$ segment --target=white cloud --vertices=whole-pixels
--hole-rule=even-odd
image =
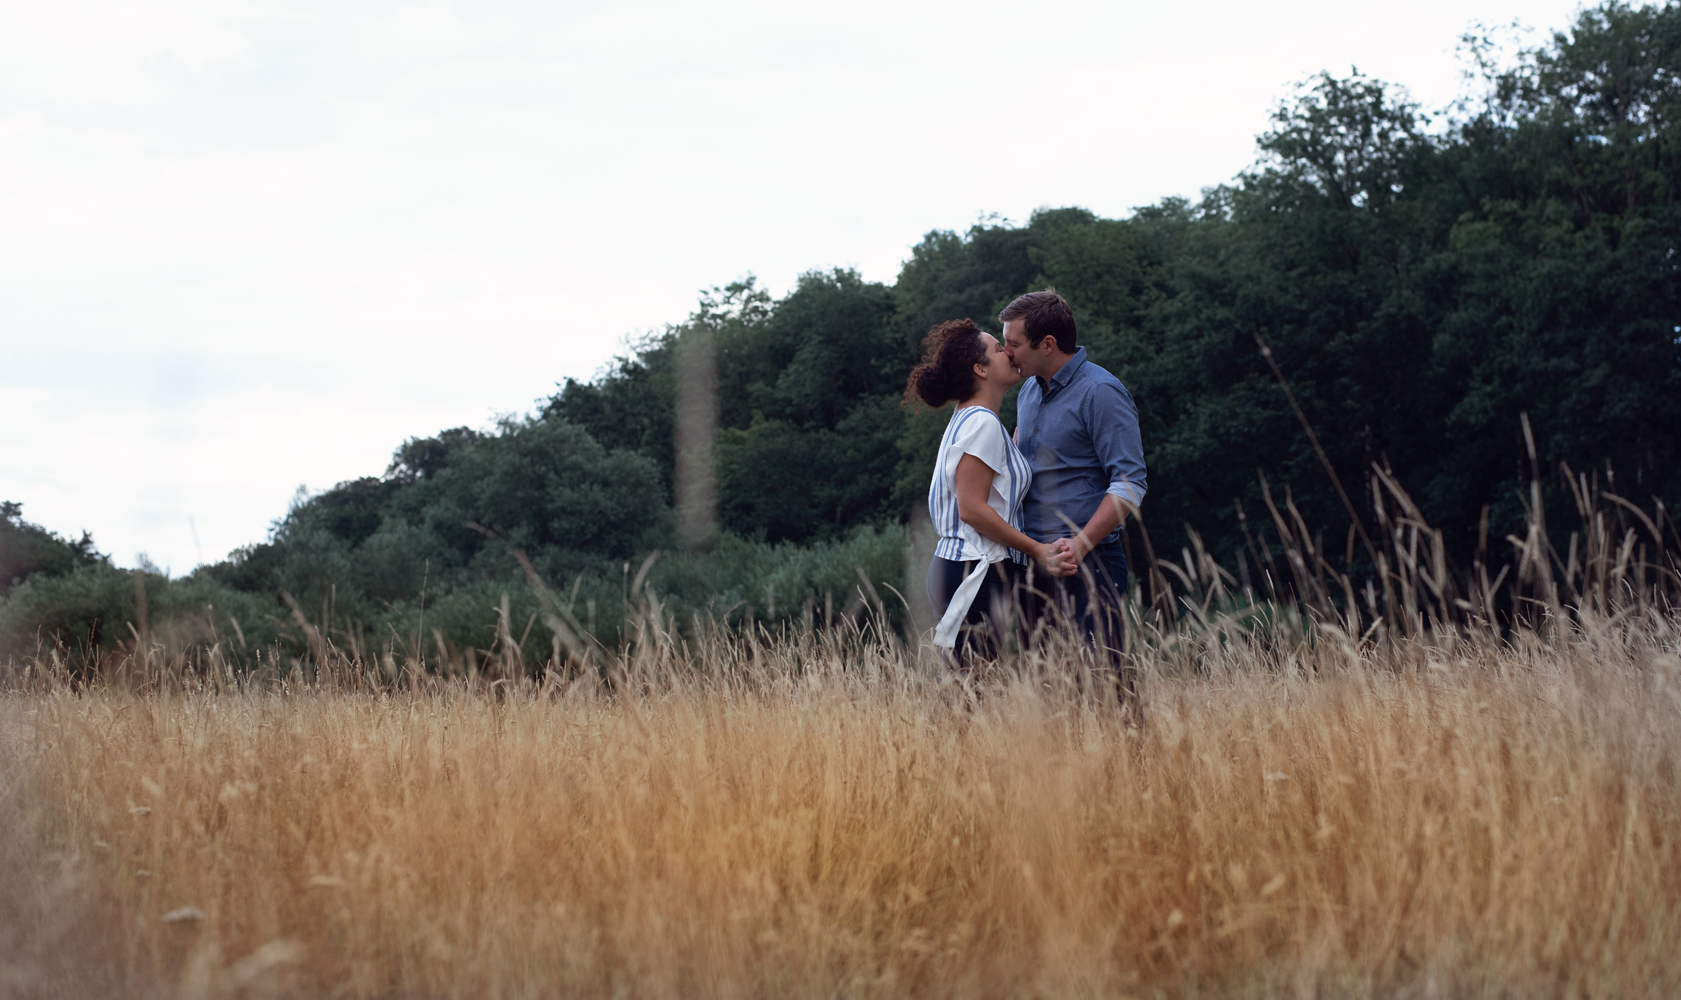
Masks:
[[[201,75],[247,56],[248,36],[236,25],[236,7],[224,4],[116,4],[70,0],[58,3],[9,5],[4,16],[5,30],[0,33],[0,76],[9,92],[61,108],[124,108],[158,102],[172,94],[171,77],[178,73]]]

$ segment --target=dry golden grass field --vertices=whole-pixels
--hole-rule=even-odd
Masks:
[[[1681,994],[1681,637],[1672,618],[1648,615],[1551,633],[1368,642],[1211,628],[1137,655],[1143,709],[1130,717],[1068,679],[1065,659],[1030,659],[990,678],[974,704],[896,644],[830,634],[666,644],[621,663],[610,688],[592,679],[496,685],[460,680],[378,688],[325,677],[233,685],[212,671],[79,686],[26,667],[0,704],[0,994],[13,997],[1443,996],[1673,997]]]

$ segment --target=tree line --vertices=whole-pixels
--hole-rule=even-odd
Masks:
[[[779,299],[748,278],[708,291],[688,319],[640,340],[591,381],[568,379],[530,415],[481,431],[461,427],[403,443],[386,472],[299,499],[268,538],[192,575],[192,600],[238,607],[268,641],[284,641],[295,610],[429,642],[483,645],[485,611],[501,592],[523,592],[511,550],[518,548],[551,583],[609,617],[622,609],[628,581],[649,551],[672,549],[673,421],[683,339],[704,331],[716,349],[719,416],[717,483],[722,536],[713,552],[664,555],[645,579],[683,607],[738,619],[748,615],[783,617],[858,599],[856,565],[877,582],[905,587],[896,557],[907,515],[922,502],[945,415],[904,408],[900,395],[921,336],[937,321],[968,316],[996,330],[996,313],[1016,294],[1053,285],[1072,303],[1089,357],[1118,375],[1138,402],[1151,485],[1142,523],[1160,549],[1175,549],[1188,526],[1222,559],[1268,541],[1260,526],[1266,491],[1288,495],[1326,550],[1358,567],[1354,521],[1370,524],[1374,466],[1405,484],[1458,563],[1519,527],[1532,477],[1544,482],[1544,500],[1569,508],[1566,474],[1644,504],[1681,499],[1681,205],[1681,7],[1604,2],[1503,66],[1488,38],[1467,36],[1465,50],[1479,66],[1475,95],[1429,114],[1397,87],[1359,74],[1316,76],[1278,106],[1251,170],[1193,200],[1170,198],[1113,219],[1077,207],[1038,210],[1023,224],[995,220],[923,237],[890,285],[847,270],[810,271]],[[29,525],[9,506],[0,539],[0,629],[14,649],[44,623],[102,644],[122,638],[109,624],[137,609],[121,583],[94,584],[108,569],[85,538],[72,556],[14,556]]]
[[[1489,39],[1467,37],[1469,55],[1482,60],[1482,94],[1437,117],[1425,113],[1397,88],[1361,75],[1318,75],[1276,111],[1254,168],[1196,200],[1169,199],[1114,220],[1075,207],[1037,211],[1024,226],[999,222],[925,236],[890,286],[844,271],[812,272],[774,303],[748,281],[722,288],[690,321],[716,330],[724,426],[719,444],[722,520],[742,535],[801,542],[837,536],[860,524],[894,522],[921,499],[941,423],[901,410],[897,400],[920,337],[934,322],[967,315],[987,324],[1014,295],[1053,285],[1073,304],[1089,356],[1118,375],[1138,400],[1152,483],[1145,519],[1171,533],[1187,523],[1226,552],[1243,545],[1236,502],[1260,508],[1261,477],[1289,488],[1310,523],[1341,535],[1350,521],[1261,344],[1265,343],[1350,496],[1361,497],[1377,463],[1406,484],[1459,558],[1472,552],[1488,505],[1490,530],[1505,533],[1522,520],[1520,498],[1537,466],[1549,480],[1564,464],[1642,502],[1681,495],[1681,311],[1680,208],[1681,10],[1610,3],[1581,12],[1575,24],[1506,67],[1488,65]],[[569,380],[545,409],[609,445],[647,455],[670,481],[670,408],[678,327],[650,340],[591,383]],[[1520,418],[1527,413],[1537,454],[1531,462]]]

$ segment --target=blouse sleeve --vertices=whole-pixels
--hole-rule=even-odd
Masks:
[[[985,409],[977,408],[966,415],[956,430],[951,443],[952,451],[975,455],[997,474],[1007,471],[1009,439],[1000,420]]]

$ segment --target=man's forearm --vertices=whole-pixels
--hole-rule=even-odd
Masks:
[[[1096,510],[1085,526],[1073,539],[1074,549],[1077,558],[1082,560],[1093,548],[1121,526],[1132,506],[1116,495],[1106,493]]]

